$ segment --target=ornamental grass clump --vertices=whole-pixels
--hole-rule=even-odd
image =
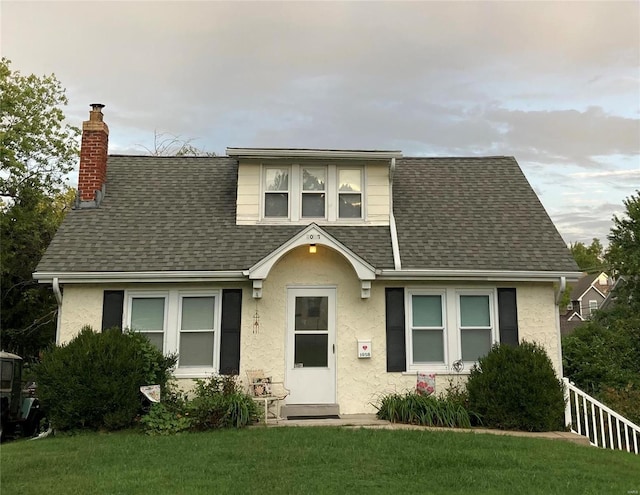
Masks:
[[[378,410],[376,415],[379,419],[383,419],[396,423],[414,424],[424,426],[455,427],[469,428],[471,425],[470,414],[461,404],[443,397],[438,397],[431,395],[425,396],[412,391],[404,394],[392,394],[384,395],[375,406]]]
[[[523,342],[519,346],[497,345],[472,368],[467,385],[469,397],[469,407],[480,415],[485,426],[501,429],[532,431],[552,431],[563,430],[564,406],[564,395],[563,384],[556,376],[551,361],[543,348],[535,343]]]

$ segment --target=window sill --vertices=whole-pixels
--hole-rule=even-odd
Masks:
[[[436,370],[425,368],[426,369],[414,370],[410,370],[401,372],[403,376],[417,376],[418,373],[425,373],[439,375],[445,375],[449,376],[458,375],[470,375],[470,369],[465,369],[459,372],[452,370],[444,370],[440,369]]]
[[[199,369],[190,370],[184,369],[178,369],[173,372],[173,376],[177,379],[205,379],[218,372],[212,368],[207,370]]]

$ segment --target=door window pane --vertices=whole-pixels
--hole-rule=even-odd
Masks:
[[[479,357],[485,356],[491,349],[491,329],[463,329],[461,332],[462,356],[463,361],[477,361]]]
[[[489,303],[489,295],[474,295],[470,296],[466,295],[462,295],[460,298],[460,307],[461,327],[486,327],[491,326]]]
[[[182,300],[182,317],[181,330],[201,330],[214,328],[214,309],[215,297],[184,297]]]
[[[304,330],[328,330],[328,297],[296,297],[295,302],[295,331]]]
[[[164,330],[164,310],[165,298],[133,298],[131,305],[131,329],[142,331],[149,330]]]
[[[442,327],[442,307],[441,296],[437,295],[413,295],[412,299],[413,327]]]
[[[294,362],[296,367],[328,367],[328,333],[321,334],[299,334],[295,335],[295,347]]]
[[[444,362],[444,357],[443,334],[442,330],[413,330],[412,338],[413,348],[413,359],[414,363],[427,362]]]
[[[183,367],[188,366],[205,366],[209,367],[213,366],[214,338],[214,332],[182,332],[180,336],[179,366]]]

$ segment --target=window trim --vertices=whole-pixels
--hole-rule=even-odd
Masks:
[[[163,354],[168,354],[168,342],[167,337],[169,301],[169,291],[127,291],[126,298],[127,303],[124,309],[124,314],[125,328],[144,334],[145,333],[160,333],[133,328],[131,322],[133,299],[164,299],[163,331],[162,332],[163,336],[162,341],[163,345],[162,350]]]
[[[405,332],[406,344],[407,370],[422,370],[426,368],[433,370],[443,371],[447,369],[448,355],[449,346],[447,344],[447,326],[448,318],[446,289],[410,289],[406,291],[405,312]],[[424,296],[440,296],[441,300],[442,320],[443,361],[444,362],[414,362],[413,357],[413,332],[414,328],[413,321],[413,296]],[[425,329],[436,329],[436,327],[425,327]]]
[[[184,297],[214,297],[214,335],[213,366],[180,366],[179,361],[173,373],[178,378],[191,378],[204,377],[219,372],[220,361],[222,309],[222,289],[204,289],[137,290],[125,290],[126,305],[123,309],[123,319],[126,328],[131,328],[131,316],[132,300],[136,298],[165,298],[164,313],[163,354],[179,353],[182,318],[182,301]]]
[[[293,224],[306,225],[313,222],[318,222],[322,224],[363,224],[367,219],[366,167],[362,165],[342,165],[320,161],[316,163],[305,161],[280,165],[268,163],[262,163],[260,167],[260,214],[259,223],[270,224]],[[304,193],[302,185],[304,168],[325,168],[325,213],[323,217],[302,217],[302,197]],[[288,217],[266,216],[266,195],[270,193],[284,193],[284,191],[266,191],[266,171],[273,169],[287,170],[289,174],[288,191]],[[360,170],[361,192],[345,192],[341,194],[361,194],[361,208],[360,217],[339,217],[339,190],[338,179],[340,170]]]
[[[499,332],[497,287],[488,288],[484,287],[470,287],[466,288],[452,287],[435,288],[434,287],[405,287],[405,334],[406,356],[406,371],[412,373],[419,371],[454,373],[453,363],[458,360],[462,360],[462,342],[460,304],[460,295],[466,295],[489,296],[489,306],[491,337],[491,346],[499,342]],[[444,331],[443,329],[444,363],[413,363],[412,317],[413,313],[413,295],[437,295],[442,294]],[[462,374],[468,374],[475,361],[463,361],[464,367]]]
[[[300,220],[308,220],[327,219],[328,215],[328,208],[329,204],[328,199],[328,194],[327,194],[329,186],[328,169],[328,165],[314,165],[302,164],[299,168],[299,196],[298,200],[299,204],[299,216]],[[303,198],[305,194],[321,194],[324,193],[324,215],[315,217],[311,216],[303,216]],[[313,190],[305,191],[303,182],[304,178],[304,169],[319,169],[323,170],[325,174],[324,185],[324,189],[321,191],[317,191]]]
[[[292,178],[292,167],[287,165],[282,166],[266,165],[261,171],[261,208],[262,218],[269,221],[287,221],[291,219],[292,215],[292,198],[293,194],[292,187],[293,189]],[[266,216],[266,196],[269,194],[287,194],[287,216]],[[266,184],[268,170],[287,170],[288,176],[287,186],[288,186],[287,190],[269,191]]]
[[[341,165],[336,167],[335,200],[336,208],[335,215],[337,220],[342,222],[351,221],[359,221],[364,220],[365,216],[365,174],[362,166],[351,166]],[[361,200],[361,206],[360,217],[340,217],[340,194],[360,194]],[[344,170],[356,170],[360,172],[360,192],[340,191],[340,172]]]
[[[458,335],[458,346],[457,353],[458,359],[462,360],[462,331],[468,329],[477,329],[490,330],[491,341],[490,348],[496,343],[500,341],[497,332],[498,326],[496,320],[498,312],[496,307],[497,303],[496,289],[487,289],[483,290],[475,289],[456,289],[456,312],[457,316],[456,325],[456,331]],[[460,302],[461,296],[489,296],[489,309],[490,325],[485,327],[474,326],[472,327],[463,327],[462,324],[461,306]],[[462,361],[466,369],[470,367],[478,361]]]

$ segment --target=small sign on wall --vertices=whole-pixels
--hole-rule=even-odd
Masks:
[[[371,344],[371,340],[358,340],[358,358],[371,358],[372,352]]]

